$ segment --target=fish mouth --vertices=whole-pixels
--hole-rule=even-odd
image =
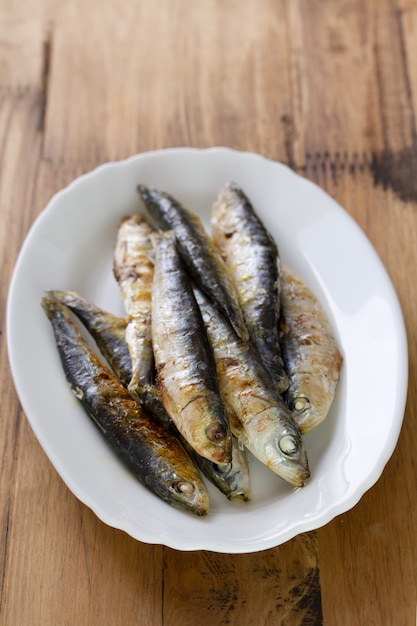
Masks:
[[[180,508],[184,509],[200,517],[206,517],[209,512],[209,508],[210,508],[208,499],[201,499],[200,501],[180,505]]]
[[[194,498],[190,499],[181,497],[175,494],[171,500],[171,504],[175,503],[176,507],[193,513],[200,517],[204,517],[208,515],[210,507],[210,504],[208,495],[202,494],[195,495]]]
[[[248,502],[252,499],[251,498],[250,494],[246,491],[242,489],[237,490],[231,492],[231,493],[227,495],[228,500],[230,501],[240,499],[238,500],[243,500],[244,502]]]
[[[294,487],[303,487],[305,483],[310,477],[310,472],[308,465],[292,463],[289,465],[281,461],[267,461],[267,467]]]
[[[249,480],[240,481],[235,480],[230,491],[227,495],[229,501],[240,499],[248,503],[251,499],[251,490]]]
[[[290,479],[292,478],[287,476],[286,480],[295,487],[304,487],[306,482],[310,477],[310,471],[303,468],[296,474],[292,475],[293,480]]]

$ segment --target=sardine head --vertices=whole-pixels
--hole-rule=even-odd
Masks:
[[[324,376],[318,377],[314,377],[309,374],[303,374],[298,376],[297,385],[291,385],[287,393],[287,404],[298,427],[301,433],[305,434],[311,430],[324,420],[327,414],[334,396],[334,384]]]
[[[147,216],[154,227],[163,230],[170,230],[174,226],[173,221],[175,218],[175,209],[178,204],[176,200],[167,193],[151,187],[149,187],[143,184],[138,184],[137,189],[146,209]]]
[[[197,453],[214,463],[225,466],[230,463],[232,458],[232,445],[231,434],[228,422],[226,421],[223,407],[218,396],[214,394],[205,393],[200,396],[196,396],[192,401],[187,403],[181,411],[181,420],[183,424],[190,424],[192,428],[188,434],[185,431],[184,435]]]
[[[205,429],[205,434],[208,442],[206,447],[209,458],[219,465],[228,465],[231,461],[231,434],[228,425],[224,425],[220,421],[216,421],[209,424]]]
[[[165,477],[164,484],[164,499],[168,501],[172,506],[190,511],[199,516],[207,516],[210,506],[209,495],[205,485],[199,478],[184,476],[169,475]]]
[[[289,483],[295,487],[303,487],[305,482],[310,476],[307,455],[300,435],[290,431],[288,431],[270,440],[266,447],[267,465],[271,470]]]
[[[295,487],[302,487],[310,475],[307,456],[299,430],[281,409],[279,420],[276,409],[263,411],[254,425],[255,433],[249,433],[247,448],[270,469],[279,476]]]

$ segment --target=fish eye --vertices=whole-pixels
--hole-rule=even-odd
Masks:
[[[191,496],[194,491],[194,486],[192,483],[183,481],[184,482],[179,482],[174,485],[174,489],[180,494],[187,496]]]
[[[294,409],[297,413],[300,413],[306,410],[310,407],[310,402],[308,398],[304,396],[299,396],[294,399],[293,405]]]
[[[211,442],[215,443],[224,441],[227,435],[226,430],[223,426],[217,423],[211,423],[205,430],[206,436]]]
[[[298,450],[299,447],[297,439],[291,434],[283,435],[279,441],[278,440],[278,445],[282,453],[288,456],[295,454]]]

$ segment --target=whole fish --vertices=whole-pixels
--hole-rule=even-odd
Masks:
[[[279,476],[295,487],[302,487],[310,475],[307,457],[299,430],[292,419],[291,415],[275,388],[258,355],[251,343],[245,343],[240,340],[203,293],[198,289],[194,289],[196,298],[202,313],[214,354],[221,395],[224,402],[232,431],[242,444],[250,450],[252,454]]]
[[[238,335],[244,340],[248,340],[248,332],[245,326],[241,309],[239,305],[235,288],[226,266],[205,230],[200,218],[184,207],[170,195],[153,188],[149,188],[144,185],[138,185],[138,190],[148,213],[161,230],[174,230],[177,241],[178,249],[189,271],[202,290],[206,292],[213,301],[230,321]]]
[[[166,429],[177,437],[196,465],[208,480],[214,484],[229,499],[241,498],[246,501],[251,500],[251,488],[248,463],[245,453],[239,446],[236,438],[232,436],[232,459],[230,465],[220,466],[197,454],[181,435],[166,412],[160,400],[158,392],[155,386],[151,385],[140,393],[140,402],[147,412],[160,422]],[[127,387],[131,379],[131,360],[125,337],[126,321],[94,305],[74,292],[60,291],[48,291],[48,295],[64,304],[73,311],[82,322],[94,339],[100,351],[118,378]]]
[[[114,315],[98,307],[75,292],[58,290],[50,290],[46,292],[49,297],[60,302],[65,305],[79,318],[95,341],[100,351],[115,374],[127,388],[132,376],[132,363],[128,346],[125,339],[126,325],[125,318]]]
[[[279,342],[278,325],[280,305],[279,282],[279,271],[280,261],[277,246],[273,238],[257,215],[249,199],[235,183],[230,182],[222,187],[212,207],[212,238],[227,266],[233,279],[246,326],[265,366],[275,382],[280,393],[284,392],[288,387],[289,382],[284,369]]]
[[[198,454],[218,464],[226,464],[231,462],[231,434],[219,392],[213,355],[208,341],[200,311],[195,300],[189,279],[176,247],[175,234],[171,231],[162,235],[156,247],[155,266],[152,301],[152,337],[157,375],[157,384],[163,405],[181,433]]]
[[[154,361],[151,336],[151,309],[152,285],[154,269],[152,257],[153,253],[152,237],[154,232],[144,217],[137,213],[124,219],[119,227],[114,253],[113,266],[114,274],[120,288],[127,319],[126,334],[126,340],[130,353],[132,365],[132,377],[129,383],[129,391],[133,397],[137,397],[152,382],[154,369]]]
[[[280,339],[283,357],[290,383],[286,396],[286,401],[301,432],[307,433],[324,420],[327,415],[334,398],[343,360],[338,348],[325,313],[317,299],[307,286],[287,267],[282,265]]]
[[[53,327],[57,346],[65,374],[73,392],[113,449],[119,457],[141,482],[145,486],[160,498],[172,505],[192,512],[201,516],[207,514],[209,509],[209,498],[207,490],[199,474],[188,455],[177,439],[168,433],[147,414],[137,402],[133,400],[123,385],[99,359],[87,343],[70,317],[68,309],[59,302],[49,297],[43,297],[42,305]]]

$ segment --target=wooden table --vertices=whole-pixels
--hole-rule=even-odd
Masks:
[[[183,626],[208,625],[410,625],[415,624],[417,592],[417,472],[416,399],[417,281],[417,0],[129,0],[86,2],[79,0],[2,0],[0,4],[0,147],[1,357],[0,622],[6,626],[107,625]],[[152,149],[180,146],[208,147],[217,145],[257,152],[284,163],[321,186],[351,214],[371,240],[394,282],[405,316],[410,348],[410,383],[407,409],[399,442],[378,483],[349,511],[319,530],[301,535],[281,546],[255,554],[229,555],[206,552],[181,553],[165,547],[142,544],[100,522],[66,487],[43,452],[20,407],[9,372],[6,346],[5,305],[13,266],[28,229],[52,195],[78,175],[103,162]]]

